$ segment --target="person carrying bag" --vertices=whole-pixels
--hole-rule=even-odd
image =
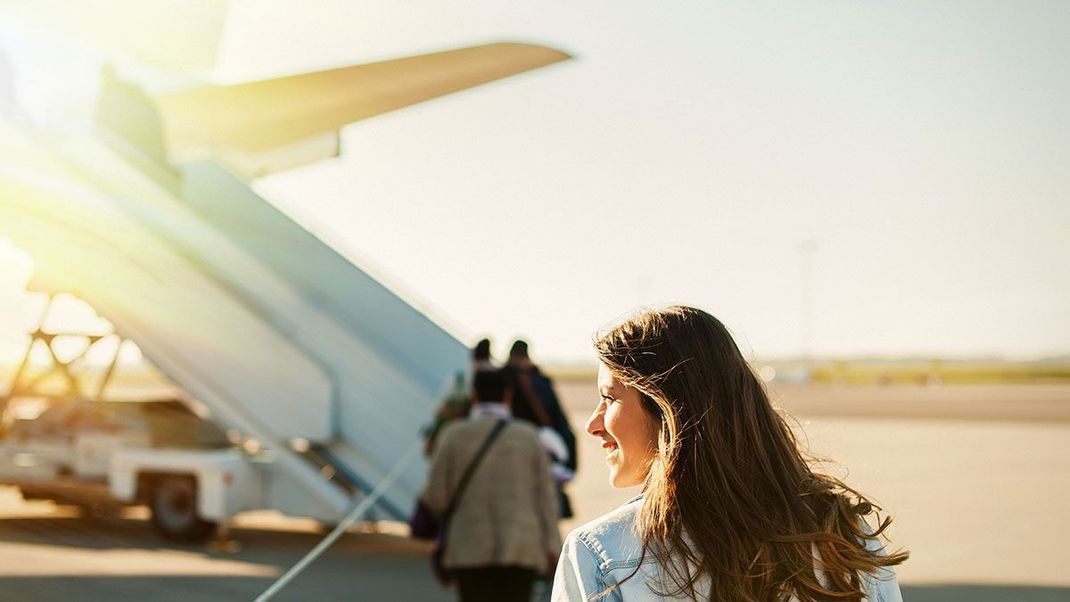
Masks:
[[[456,583],[461,602],[529,600],[535,575],[553,570],[561,541],[557,530],[558,502],[548,460],[533,426],[511,419],[505,377],[495,369],[475,373],[473,407],[469,418],[453,422],[442,431],[431,461],[427,484],[411,523],[414,535],[430,539],[437,521],[437,543],[432,558],[435,577],[444,585]]]
[[[450,518],[456,509],[458,503],[473,474],[495,440],[507,424],[507,420],[499,420],[464,473],[447,509],[435,526],[433,535],[426,533],[424,539],[436,539],[436,544],[432,554],[432,569],[436,579],[441,585],[446,586],[452,585],[454,581],[454,574],[444,566],[442,562],[447,542],[447,536]]]

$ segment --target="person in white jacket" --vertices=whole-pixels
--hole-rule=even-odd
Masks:
[[[601,336],[594,344],[601,364],[598,381],[600,399],[585,429],[603,443],[611,483],[616,487],[643,486],[643,493],[618,509],[573,531],[565,541],[555,576],[552,598],[555,602],[596,600],[623,601],[678,599],[726,601],[839,600],[890,602],[902,600],[893,567],[907,559],[907,551],[887,551],[882,537],[891,519],[877,514],[880,509],[836,478],[816,472],[807,462],[785,420],[772,408],[766,391],[719,320],[691,306],[643,311]]]

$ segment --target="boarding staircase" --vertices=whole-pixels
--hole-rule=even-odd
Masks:
[[[109,73],[105,78],[92,131],[45,131],[19,118],[0,120],[0,233],[34,257],[33,289],[76,294],[114,325],[118,335],[136,342],[145,356],[187,393],[210,409],[215,422],[261,444],[270,466],[293,485],[292,511],[330,521],[342,518],[360,495],[368,493],[419,440],[419,430],[468,359],[463,344],[397,294],[251,190],[250,179],[339,154],[339,128],[355,121],[567,59],[564,53],[528,44],[493,44],[231,86],[208,86],[153,96]],[[421,487],[426,465],[416,460],[375,504],[378,515],[403,519]]]

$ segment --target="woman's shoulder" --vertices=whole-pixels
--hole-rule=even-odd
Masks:
[[[636,517],[642,503],[642,497],[638,496],[610,512],[574,529],[568,536],[569,543],[585,548],[591,554],[597,557],[599,568],[607,570],[626,564],[636,564],[642,556],[642,544],[635,527]]]
[[[633,578],[641,563],[645,564],[642,543],[636,531],[636,517],[642,505],[642,497],[637,497],[608,513],[573,530],[566,539],[554,580],[552,600],[556,602],[574,602],[604,597],[607,602],[650,599],[646,587],[645,577]]]

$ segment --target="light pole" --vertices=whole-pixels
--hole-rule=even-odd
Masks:
[[[812,359],[813,316],[814,312],[813,301],[813,257],[820,247],[817,239],[804,239],[797,243],[796,247],[800,260],[800,312],[799,316],[800,332],[800,349],[803,360],[809,370]]]

